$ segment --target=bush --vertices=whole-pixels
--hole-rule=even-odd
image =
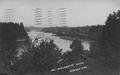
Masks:
[[[61,54],[61,50],[57,48],[57,46],[55,45],[53,40],[47,41],[49,40],[42,40],[40,43],[40,45],[38,47],[32,46],[28,51],[23,53],[20,59],[20,60],[17,61],[19,62],[14,65],[14,68],[16,68],[18,72],[25,73],[31,73],[29,72],[33,73],[37,73],[39,72],[43,73],[47,71],[49,71],[54,68],[56,68],[54,67],[58,64],[57,61],[60,60]]]

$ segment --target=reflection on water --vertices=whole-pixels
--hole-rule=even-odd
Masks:
[[[34,41],[34,40],[36,37],[40,39],[38,40],[47,39],[45,38],[49,39],[53,39],[55,44],[61,49],[64,51],[62,52],[65,52],[72,49],[70,49],[70,44],[73,42],[69,40],[61,39],[60,37],[56,36],[55,37],[53,33],[48,33],[40,32],[30,31],[32,32],[28,32],[29,37]],[[85,41],[82,42],[82,43],[84,50],[90,50],[90,46],[89,42]],[[38,44],[39,44],[39,43],[38,42]]]
[[[84,50],[86,50],[90,51],[90,42],[86,41],[84,41],[83,40],[82,45],[84,48]]]
[[[38,40],[47,39],[45,38],[50,39],[54,39],[54,43],[61,49],[63,49],[63,52],[65,52],[72,49],[69,48],[69,47],[72,42],[72,41],[61,39],[59,38],[61,37],[55,36],[53,35],[55,34],[50,33],[38,32],[32,31],[27,34],[31,37],[31,38],[33,41],[36,37],[40,39]]]

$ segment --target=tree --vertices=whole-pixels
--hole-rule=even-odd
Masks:
[[[83,47],[80,41],[78,40],[80,39],[75,39],[70,46],[71,50],[72,51],[68,51],[62,55],[62,59],[63,59],[62,63],[65,65],[72,64],[72,63],[84,61],[86,57],[85,56],[85,50],[84,52]]]
[[[104,28],[103,29],[103,33],[102,37],[104,37],[101,39],[105,41],[102,43],[107,43],[105,44],[109,45],[109,48],[111,45],[114,49],[115,50],[110,49],[109,52],[109,54],[112,50],[112,55],[119,55],[120,53],[120,45],[119,47],[120,43],[120,34],[119,36],[120,30],[120,10],[117,11],[119,12],[114,12],[114,13],[109,15],[105,24]]]
[[[120,10],[117,11],[119,12],[114,12],[114,13],[109,15],[105,23],[105,25],[103,29],[103,34],[102,32],[103,36],[103,39],[106,40],[116,43],[120,43],[120,38],[119,40],[120,36],[119,34],[120,32]]]
[[[3,67],[9,71],[10,73],[11,71],[12,65],[15,63],[18,58],[17,57],[17,52],[18,42],[15,40],[19,39],[19,36],[25,37],[28,35],[26,34],[27,35],[22,35],[22,33],[20,33],[24,31],[18,31],[20,28],[19,24],[17,23],[7,22],[9,23],[0,23],[1,28],[0,39],[0,47],[1,45],[0,52],[0,62],[3,66]],[[24,33],[26,33],[25,30]]]
[[[74,53],[74,51],[77,52],[82,53],[83,51],[83,47],[80,41],[78,40],[80,39],[75,39],[70,46],[70,47]]]
[[[47,41],[49,40],[42,40],[40,43],[40,45],[38,47],[32,46],[33,47],[29,49],[31,50],[26,51],[28,52],[23,53],[20,59],[19,61],[18,59],[18,64],[17,62],[14,66],[15,69],[16,67],[17,71],[23,73],[21,74],[26,73],[30,73],[28,72],[35,73],[39,73],[39,72],[43,74],[45,73],[43,72],[49,71],[54,68],[55,68],[55,66],[59,63],[57,63],[61,56],[61,50],[57,48],[57,46],[55,45],[53,40]]]
[[[120,42],[120,34],[119,36],[120,30],[120,9],[118,12],[114,12],[114,13],[109,15],[107,19],[104,28],[103,26],[102,38],[103,39],[101,39],[97,42],[91,45],[90,57],[91,57],[94,62],[94,65],[104,68],[106,68],[112,71],[114,70],[115,71],[119,71],[120,67],[120,46],[119,48]]]

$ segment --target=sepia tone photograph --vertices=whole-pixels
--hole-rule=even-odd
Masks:
[[[120,0],[0,0],[0,75],[120,75],[120,20]]]

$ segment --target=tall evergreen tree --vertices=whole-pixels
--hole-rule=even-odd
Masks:
[[[116,43],[120,43],[120,38],[119,40],[120,36],[119,34],[120,32],[120,9],[118,12],[114,12],[114,13],[109,15],[106,21],[105,25],[103,29],[103,38],[104,40],[108,40],[113,42]]]
[[[1,28],[0,31],[1,29],[0,38],[0,49],[1,47],[0,52],[0,62],[4,67],[6,69],[9,71],[11,71],[12,65],[13,65],[17,58],[17,43],[18,45],[17,39],[20,39],[19,35],[20,36],[26,37],[28,35],[26,34],[27,35],[22,35],[22,32],[26,33],[24,29],[21,29],[24,31],[19,31],[20,27],[18,23],[14,23],[10,22],[8,23],[0,23]]]
[[[103,68],[107,68],[112,71],[119,71],[120,67],[120,63],[119,65],[120,61],[120,34],[119,36],[120,30],[120,9],[118,12],[114,12],[114,13],[109,15],[105,23],[105,26],[103,27],[102,38],[101,40],[91,45],[91,49],[90,53],[91,51],[90,55],[93,59],[95,61],[94,64],[97,64],[95,65]]]

